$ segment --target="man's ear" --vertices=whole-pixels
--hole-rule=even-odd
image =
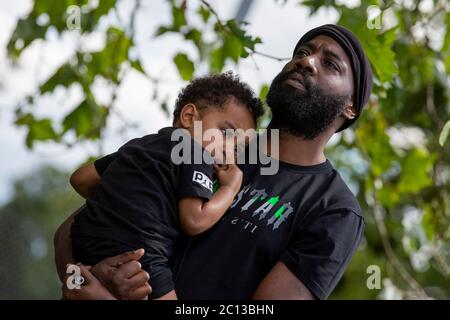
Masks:
[[[350,101],[349,100],[349,105],[346,107],[342,113],[342,116],[347,119],[354,119],[356,116],[357,115],[355,105],[354,107],[354,102],[353,95]]]
[[[180,114],[180,117],[179,122],[180,120],[181,127],[187,129],[194,125],[194,121],[195,121],[200,119],[199,114],[199,112],[197,108],[194,104],[190,103],[182,107]]]

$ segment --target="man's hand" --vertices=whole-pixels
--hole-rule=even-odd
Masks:
[[[134,251],[126,252],[122,254],[102,260],[91,268],[91,272],[99,279],[101,283],[113,293],[116,298],[121,299],[146,299],[152,290],[148,282],[150,277],[148,273],[141,269],[141,265],[138,261],[145,253],[144,249],[140,249]]]
[[[94,277],[90,271],[91,267],[79,264],[80,272],[81,276],[84,278],[84,282],[79,289],[69,289],[66,284],[67,276],[65,280],[62,287],[63,295],[63,300],[112,300],[116,298]]]

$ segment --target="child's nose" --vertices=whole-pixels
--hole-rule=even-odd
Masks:
[[[223,150],[224,157],[225,161],[225,163],[230,164],[235,162],[235,148],[232,143],[227,143],[227,144]]]

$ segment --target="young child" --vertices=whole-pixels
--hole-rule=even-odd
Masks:
[[[86,198],[86,208],[75,217],[71,232],[74,259],[86,265],[93,265],[108,257],[139,248],[145,248],[145,253],[140,261],[143,269],[150,274],[153,291],[149,299],[175,297],[170,261],[176,240],[182,230],[189,235],[196,235],[210,228],[220,219],[231,204],[242,184],[242,173],[236,164],[214,166],[203,161],[196,164],[193,153],[197,145],[202,152],[207,145],[211,153],[204,152],[215,160],[221,157],[213,150],[220,150],[224,156],[230,156],[230,138],[225,129],[255,129],[257,117],[263,114],[262,105],[250,88],[230,72],[195,79],[179,93],[174,112],[173,126],[160,129],[158,133],[131,140],[117,151],[75,171],[71,177],[70,181],[75,190]],[[175,164],[171,156],[172,148],[180,142],[171,140],[172,131],[183,128],[192,144],[189,157],[192,163]],[[215,139],[212,143],[195,140],[194,121],[201,121],[203,133],[209,129],[221,130],[224,139]],[[213,166],[220,186],[213,192]]]

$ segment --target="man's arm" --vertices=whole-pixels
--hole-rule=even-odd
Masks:
[[[275,265],[262,281],[254,293],[252,299],[259,300],[312,300],[316,298],[314,296],[306,287],[286,266],[282,261],[278,261]]]
[[[141,265],[138,261],[144,253],[143,249],[124,253],[101,261],[94,266],[89,270],[96,274],[102,282],[108,283],[108,287],[113,287],[120,298],[135,299],[143,299],[151,293],[151,288],[148,283],[149,278],[149,274],[141,269]],[[67,264],[74,264],[75,262],[73,257],[70,236],[70,229],[75,216],[84,206],[83,206],[66,219],[63,223],[57,230],[54,237],[55,255],[55,259],[58,275],[63,284],[63,288],[67,289],[65,286],[67,277],[66,270]],[[85,289],[85,294],[94,296],[94,293],[90,292],[91,286]],[[67,296],[65,291],[63,296]]]
[[[75,215],[85,207],[85,205],[83,205],[66,219],[56,231],[54,237],[55,261],[56,266],[58,275],[61,281],[63,282],[66,276],[66,264],[74,264],[75,262],[72,255],[72,250],[70,238],[70,229],[72,224],[74,220]]]

